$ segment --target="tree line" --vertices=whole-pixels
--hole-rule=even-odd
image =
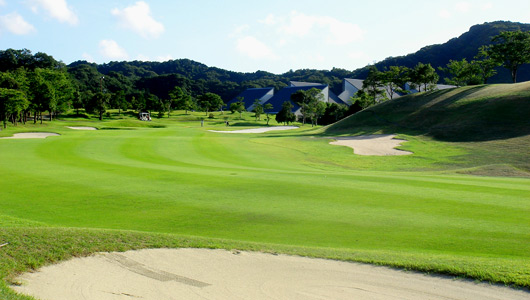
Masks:
[[[69,66],[40,51],[33,55],[29,49],[0,51],[0,119],[5,127],[8,121],[12,123],[43,120],[43,113],[47,111],[50,120],[71,108],[97,114],[101,120],[108,107],[121,110],[132,109],[139,111],[157,111],[159,116],[168,115],[175,109],[211,111],[224,108],[224,100],[249,87],[274,86],[278,89],[287,85],[290,79],[328,84],[336,90],[344,78],[353,73],[335,68],[330,71],[302,70],[290,71],[280,76],[261,71],[245,74],[212,68],[187,60],[179,60],[171,62],[188,68],[194,79],[178,73],[159,74],[153,71],[170,72],[165,63],[151,63],[155,66],[148,70],[149,63],[137,62],[110,63],[103,66],[105,74],[99,72],[97,65],[84,62],[73,63]],[[431,64],[418,63],[413,69],[402,66],[391,66],[380,72],[375,66],[371,66],[364,82],[364,87],[350,100],[354,108],[328,104],[325,108],[306,103],[313,103],[315,95],[296,95],[291,100],[302,108],[302,122],[309,118],[313,124],[333,122],[357,110],[394,97],[395,93],[402,94],[407,92],[406,83],[419,91],[429,91],[439,80],[439,76]],[[438,69],[448,75],[444,82],[457,86],[486,83],[497,71],[498,65],[510,70],[512,81],[516,83],[519,67],[530,62],[530,33],[526,31],[505,31],[494,37],[489,45],[481,46],[473,60],[450,60],[447,66]],[[291,115],[279,116],[280,120],[290,120]],[[258,117],[263,108],[258,105]],[[231,80],[222,81],[223,75]]]
[[[502,66],[510,72],[513,84],[517,82],[518,71],[521,66],[530,62],[530,31],[505,31],[493,37],[490,45],[480,46],[473,60],[469,61],[465,59],[459,60],[450,60],[445,67],[439,67],[438,70],[450,76],[444,78],[445,84],[457,86],[487,84],[489,79],[497,74],[497,67]],[[351,103],[356,103],[363,108],[365,108],[386,100],[392,100],[396,93],[402,95],[409,93],[409,87],[420,92],[434,90],[440,78],[434,67],[429,64],[424,64],[420,62],[413,69],[402,66],[391,66],[380,72],[376,66],[370,66],[367,77],[363,83],[363,88],[356,93],[350,100]]]

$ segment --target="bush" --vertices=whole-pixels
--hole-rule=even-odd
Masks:
[[[208,118],[213,119],[215,118],[213,113],[210,113],[208,117]]]

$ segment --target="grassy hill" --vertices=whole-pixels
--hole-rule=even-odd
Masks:
[[[506,84],[471,86],[411,95],[382,103],[351,116],[325,128],[324,133],[330,135],[344,134],[385,133],[396,133],[428,136],[440,141],[450,142],[454,144],[472,150],[468,162],[481,158],[474,166],[505,165],[530,173],[530,159],[528,153],[530,146],[530,82],[515,84]],[[476,155],[478,150],[482,155]],[[503,175],[494,172],[493,175]]]

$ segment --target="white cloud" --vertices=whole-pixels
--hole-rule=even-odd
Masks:
[[[482,5],[482,10],[491,10],[493,8],[493,4],[490,2],[488,3],[486,3]]]
[[[442,9],[439,13],[439,16],[442,18],[447,19],[452,17],[451,12],[446,9]]]
[[[306,16],[305,14],[296,12],[292,12],[290,18],[289,24],[282,27],[285,33],[296,36],[301,37],[308,35],[311,30],[313,26],[317,21],[317,17]]]
[[[5,6],[6,4],[4,0],[0,0],[0,6]]]
[[[147,61],[145,62],[151,61],[150,57],[147,56],[143,54],[138,54],[136,58],[136,60],[141,61]]]
[[[268,25],[273,25],[277,24],[279,20],[278,19],[275,15],[271,14],[270,14],[263,20],[259,20],[259,23],[262,23]]]
[[[36,31],[35,27],[29,23],[25,21],[23,17],[17,13],[14,12],[6,15],[0,16],[0,32],[5,31],[18,35],[24,35],[29,34]]]
[[[356,52],[351,52],[347,54],[347,57],[351,59],[356,59],[354,60],[366,58],[366,54],[362,51],[354,51]]]
[[[121,10],[116,8],[111,11],[112,15],[116,16],[120,22],[120,26],[131,30],[145,38],[157,38],[163,33],[165,29],[163,24],[155,20],[151,15],[150,8],[148,4],[142,1],[138,1],[133,5],[125,8]]]
[[[327,26],[329,30],[330,36],[327,37],[329,43],[336,45],[345,45],[362,39],[364,35],[363,30],[357,25],[349,23],[342,22],[338,20],[331,17],[321,17],[321,22]]]
[[[175,59],[174,58],[174,57],[169,54],[165,55],[158,56],[154,59],[146,55],[142,54],[138,54],[136,57],[136,60],[143,61],[152,62],[150,61],[164,62]]]
[[[364,31],[359,26],[355,24],[340,21],[330,16],[311,16],[293,11],[290,16],[288,23],[280,28],[280,32],[285,32],[286,34],[301,38],[304,38],[314,31],[315,28],[321,28],[325,30],[326,41],[330,44],[335,45],[345,45],[362,39],[364,35]]]
[[[116,60],[127,60],[129,56],[128,55],[126,51],[121,47],[113,40],[101,40],[99,44],[100,49],[100,53],[106,58]]]
[[[41,9],[45,10],[49,16],[61,22],[65,22],[74,25],[78,24],[78,17],[72,9],[67,3],[66,0],[30,0],[31,10],[36,13]]]
[[[93,63],[95,62],[94,58],[91,55],[87,53],[83,53],[82,56],[83,59],[88,62]]]
[[[466,13],[469,12],[471,8],[471,4],[468,2],[460,2],[455,5],[456,12],[457,11],[462,13]]]
[[[250,26],[247,24],[239,26],[238,27],[234,29],[234,31],[228,36],[231,37],[231,38],[239,36],[250,29]]]
[[[160,62],[165,62],[171,60],[175,59],[174,58],[174,57],[168,54],[168,55],[157,56],[156,60]]]
[[[252,36],[247,36],[237,40],[236,45],[236,49],[241,53],[253,59],[267,59],[274,60],[278,58],[273,52],[267,45],[260,41],[256,38]]]

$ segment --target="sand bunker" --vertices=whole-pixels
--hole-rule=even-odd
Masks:
[[[80,126],[82,127],[67,126],[67,128],[75,130],[96,130],[98,129],[94,127],[90,127]]]
[[[299,128],[295,126],[273,126],[275,127],[256,128],[250,129],[246,129],[229,131],[225,131],[209,130],[210,132],[225,133],[262,133],[270,131],[289,130]]]
[[[401,145],[404,140],[395,139],[395,135],[363,135],[365,136],[342,137],[333,137],[337,141],[330,142],[330,144],[350,147],[354,149],[354,154],[363,155],[373,155],[377,156],[396,155],[408,155],[413,153],[411,152],[395,149],[394,148]]]
[[[77,299],[89,300],[134,299],[154,300],[177,299],[381,299],[478,299],[482,300],[495,299],[529,299],[530,293],[502,287],[405,272],[382,267],[327,260],[248,252],[231,252],[223,250],[193,249],[158,249],[99,254],[85,258],[77,258],[57,265],[45,267],[38,272],[25,274],[18,279],[23,285],[11,287],[17,291],[46,300]]]
[[[38,138],[42,139],[47,137],[50,136],[58,136],[60,135],[56,133],[40,132],[29,132],[25,133],[16,133],[11,137],[2,137],[2,139],[34,139]]]

